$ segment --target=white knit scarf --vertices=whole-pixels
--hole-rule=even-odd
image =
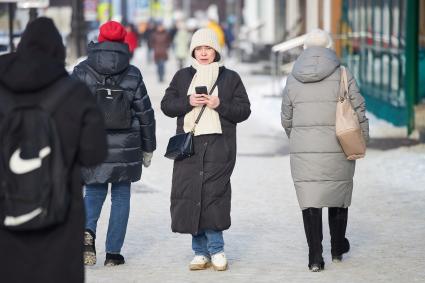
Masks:
[[[196,69],[196,72],[189,87],[187,95],[195,94],[195,86],[206,86],[209,93],[218,77],[220,64],[217,61],[206,65],[199,64],[194,58],[192,61],[192,67]],[[221,134],[222,130],[219,115],[215,110],[206,107],[195,129],[195,136],[210,134]],[[184,132],[190,132],[193,128],[196,120],[203,106],[194,107],[194,108],[184,116]],[[217,85],[212,94],[214,96],[218,96],[218,88]]]

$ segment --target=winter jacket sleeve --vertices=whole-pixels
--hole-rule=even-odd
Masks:
[[[289,91],[287,86],[286,85],[283,91],[283,96],[281,108],[281,123],[289,139],[292,128],[293,108],[293,107],[292,103],[289,97]]]
[[[178,91],[179,87],[178,86],[178,80],[179,72],[177,72],[173,78],[168,88],[166,89],[165,94],[161,102],[161,109],[166,116],[173,118],[177,117],[182,116],[191,111],[193,107],[189,104],[189,96],[187,96],[187,93],[182,93]]]
[[[155,133],[156,127],[156,123],[154,115],[154,111],[152,107],[150,99],[147,93],[147,90],[143,81],[142,75],[140,73],[140,80],[137,87],[132,105],[132,107],[139,121],[140,125],[141,134],[142,140],[142,151],[147,152],[153,152],[156,148],[156,137]]]
[[[107,145],[106,132],[104,128],[104,119],[102,114],[98,108],[94,99],[87,88],[83,87],[86,89],[85,96],[87,107],[84,108],[81,129],[81,133],[79,145],[78,159],[82,166],[88,167],[96,165],[104,161],[107,155]]]
[[[230,90],[232,99],[229,101],[220,100],[220,104],[215,110],[224,118],[236,124],[241,122],[249,118],[251,112],[250,107],[250,102],[246,91],[242,81],[239,75],[235,73],[236,77],[231,79],[235,82],[234,87]],[[219,89],[219,94],[221,90],[222,91],[228,91],[226,90]]]
[[[358,87],[354,77],[347,69],[347,73],[348,85],[349,95],[352,107],[353,107],[357,114],[364,138],[367,143],[369,140],[369,123],[368,119],[365,114],[366,110],[365,100],[362,95],[361,95]]]

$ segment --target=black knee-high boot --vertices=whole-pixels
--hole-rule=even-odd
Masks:
[[[323,250],[322,245],[323,234],[322,231],[322,208],[307,208],[302,211],[305,231],[306,236],[309,249],[309,268],[314,271],[319,271],[324,268],[324,263],[322,255]]]
[[[329,226],[330,230],[331,238],[331,252],[333,261],[341,261],[343,254],[349,251],[350,247],[349,241],[345,236],[347,224],[348,212],[348,208],[342,208],[330,207],[328,211]]]

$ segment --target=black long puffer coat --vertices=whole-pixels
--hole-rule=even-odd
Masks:
[[[83,169],[83,177],[86,184],[104,183],[128,181],[133,182],[140,180],[141,177],[143,157],[142,152],[153,152],[156,148],[155,125],[154,113],[141,73],[136,67],[129,64],[129,55],[128,46],[122,43],[105,41],[101,43],[90,43],[88,49],[88,58],[84,61],[74,68],[73,75],[87,84],[91,91],[95,93],[98,80],[103,81],[106,77],[106,82],[117,82],[124,71],[128,74],[120,81],[119,86],[125,89],[125,94],[132,103],[132,126],[130,130],[107,130],[108,146],[108,157],[104,163],[95,167]],[[97,79],[88,69],[87,64],[97,72]]]
[[[67,89],[67,93],[57,108],[53,116],[62,145],[64,161],[70,167],[69,180],[62,180],[68,184],[71,195],[71,202],[68,215],[65,222],[50,228],[28,232],[16,232],[0,229],[0,283],[20,283],[24,282],[43,283],[84,283],[83,240],[85,218],[82,191],[81,166],[92,166],[100,163],[106,158],[107,150],[106,134],[104,128],[103,118],[89,90],[83,83],[76,81],[71,81],[64,67],[65,54],[61,36],[50,19],[38,18],[29,24],[21,39],[17,52],[0,56],[0,96],[4,90],[13,94],[18,103],[38,104],[48,93],[44,91],[52,86]]]
[[[194,145],[195,155],[181,161],[175,161],[174,165],[172,182],[171,205],[172,231],[196,235],[200,230],[209,229],[220,231],[228,229],[231,224],[230,212],[231,208],[231,185],[230,180],[236,161],[236,125],[248,118],[251,112],[249,99],[241,79],[237,73],[224,67],[220,67],[220,77],[217,85],[220,105],[215,109],[219,115],[223,134],[200,135],[194,137]],[[187,93],[189,86],[196,71],[192,66],[180,70],[176,73],[161,102],[161,109],[168,117],[177,117],[177,133],[183,133],[184,115],[192,110]]]

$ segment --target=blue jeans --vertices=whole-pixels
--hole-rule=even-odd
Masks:
[[[192,235],[192,248],[196,255],[203,255],[209,257],[217,253],[224,251],[224,242],[223,235],[222,231],[206,230],[201,231],[195,236]]]
[[[106,253],[120,253],[121,249],[123,245],[126,232],[129,215],[130,205],[130,192],[131,182],[122,182],[118,183],[112,183],[111,194],[111,208],[106,243]],[[100,216],[102,207],[107,195],[108,189],[108,183],[100,184],[86,185],[84,198],[86,213],[86,229],[90,230],[96,234],[97,222]]]
[[[165,69],[165,60],[157,60],[156,62],[157,66],[157,70],[158,76],[159,81],[162,82],[164,81]]]

